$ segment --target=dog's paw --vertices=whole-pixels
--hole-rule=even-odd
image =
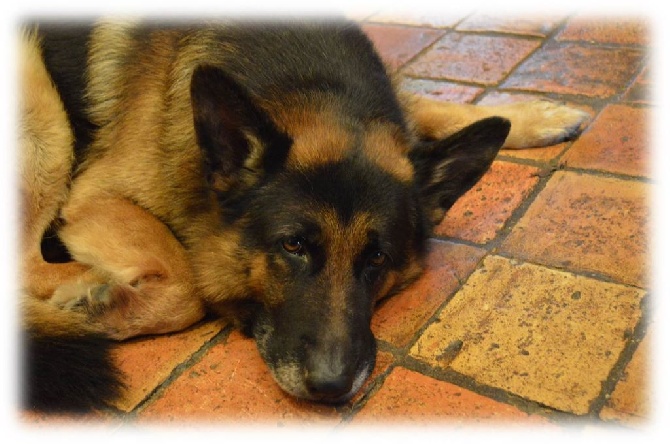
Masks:
[[[510,134],[502,148],[515,149],[548,146],[574,139],[580,134],[585,122],[591,118],[590,114],[584,111],[550,101],[541,100],[532,102],[518,103],[510,107],[510,114],[506,117],[510,118],[512,124]]]
[[[61,309],[86,313],[90,316],[99,316],[113,305],[109,284],[75,283],[77,284],[67,284],[57,288],[49,301]]]

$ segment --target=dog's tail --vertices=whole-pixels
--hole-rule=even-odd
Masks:
[[[83,412],[108,407],[110,403],[119,397],[124,387],[121,373],[113,364],[111,353],[114,342],[87,324],[83,314],[63,310],[47,302],[25,296],[22,301],[23,328],[22,385],[22,407],[29,410],[49,412]]]

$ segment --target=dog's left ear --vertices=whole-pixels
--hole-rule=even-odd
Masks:
[[[434,224],[438,224],[452,205],[480,179],[489,168],[508,135],[510,130],[510,122],[506,119],[498,117],[491,117],[479,121],[442,140],[420,142],[410,153],[409,157],[415,169],[415,181],[420,191],[422,206]]]
[[[203,154],[205,173],[212,188],[219,193],[238,190],[251,185],[270,169],[280,166],[285,158],[291,143],[290,137],[278,130],[266,112],[255,103],[244,87],[231,76],[215,66],[201,65],[194,70],[191,81],[191,100],[196,138]]]

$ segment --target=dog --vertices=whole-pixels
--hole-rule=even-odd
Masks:
[[[48,411],[79,411],[105,407],[123,392],[123,378],[109,357],[115,340],[182,330],[212,313],[227,319],[255,340],[259,351],[281,389],[296,397],[324,403],[344,403],[358,391],[374,367],[376,347],[370,324],[375,303],[404,289],[422,273],[427,239],[450,207],[486,173],[500,149],[549,145],[575,137],[588,114],[547,100],[488,107],[446,103],[408,94],[385,67],[370,40],[354,22],[332,20],[268,22],[236,21],[165,23],[103,20],[78,24],[29,23],[22,37],[19,144],[21,177],[21,299],[25,342],[23,407]]]

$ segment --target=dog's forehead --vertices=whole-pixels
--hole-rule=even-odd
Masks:
[[[319,118],[305,118],[302,125],[294,126],[290,131],[293,142],[288,155],[287,164],[289,168],[307,169],[324,164],[338,162],[354,155],[362,155],[379,168],[392,175],[398,180],[409,183],[413,180],[414,170],[407,156],[410,144],[401,128],[389,122],[368,122],[364,125],[352,125],[340,116],[321,112]]]

